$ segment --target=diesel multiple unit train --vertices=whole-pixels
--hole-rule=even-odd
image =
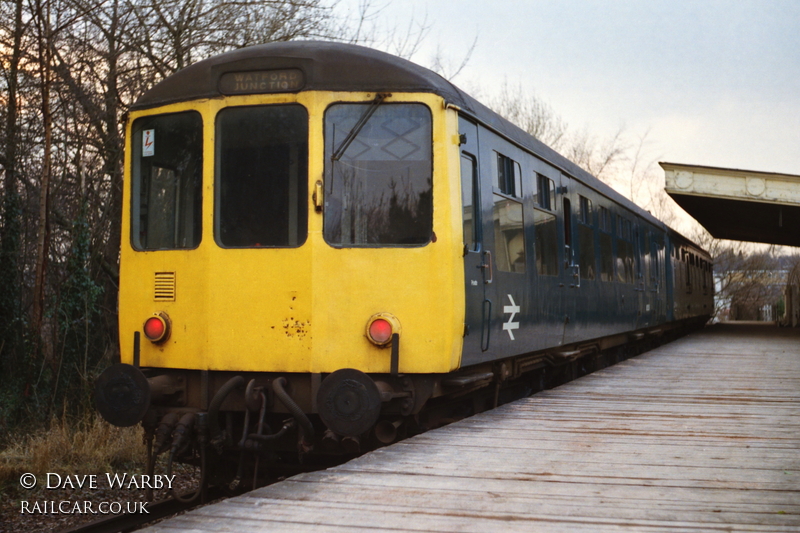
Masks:
[[[437,75],[406,60],[355,45],[313,42],[285,42],[241,49],[194,64],[170,77],[142,96],[131,109],[127,129],[119,304],[121,360],[99,378],[95,395],[100,413],[117,426],[143,425],[155,455],[168,451],[170,460],[210,462],[212,457],[234,457],[246,464],[363,450],[542,388],[551,375],[587,371],[706,323],[714,304],[710,255],[584,171]]]

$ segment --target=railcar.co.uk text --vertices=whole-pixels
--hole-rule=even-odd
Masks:
[[[104,479],[97,474],[83,475],[63,475],[56,473],[47,473],[44,488],[49,490],[68,489],[84,489],[95,490],[103,488],[122,490],[165,489],[172,489],[176,475],[142,475],[116,474],[106,473],[104,477],[106,483],[102,487],[98,487],[98,478]],[[32,501],[20,500],[20,514],[86,514],[101,515],[131,513],[149,513],[147,506],[148,502],[135,501],[129,502],[98,502],[86,500],[77,501],[65,500],[50,500],[45,499]],[[38,480],[34,474],[27,473],[20,476],[20,486],[25,489],[32,490],[37,486]]]

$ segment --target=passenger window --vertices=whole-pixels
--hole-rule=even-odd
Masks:
[[[558,275],[558,248],[556,215],[537,208],[534,211],[535,243],[535,251],[537,271],[538,275],[543,275],[554,276]]]
[[[617,259],[617,277],[618,281],[626,283],[634,283],[634,266],[635,262],[633,241],[632,225],[631,221],[619,215],[617,217],[618,224]]]
[[[325,112],[325,177],[324,236],[326,241],[334,246],[355,247],[378,246],[422,246],[430,242],[433,231],[432,167],[432,122],[430,110],[424,105],[415,103],[353,104],[334,104]]]
[[[553,181],[546,177],[540,174],[536,174],[537,182],[537,186],[534,198],[535,203],[542,208],[551,211],[554,209],[555,201],[555,186]]]
[[[494,185],[500,193],[514,197],[522,197],[521,178],[521,172],[519,164],[510,158],[495,151],[496,158],[495,162]]]
[[[705,260],[701,260],[701,272],[700,274],[703,280],[703,289],[707,289],[708,287],[708,283],[706,273],[707,271],[706,266],[706,262]]]
[[[592,213],[592,202],[587,198],[579,195],[579,206],[578,243],[580,275],[581,279],[590,280],[594,280],[596,275],[595,264],[594,227]]]
[[[606,282],[613,281],[614,276],[613,271],[613,248],[611,219],[609,210],[605,207],[599,207],[599,226],[600,232],[599,236],[600,250],[600,280]]]
[[[565,262],[565,266],[570,266],[574,264],[573,248],[572,217],[571,203],[568,197],[563,197],[563,210],[564,232]]]
[[[665,260],[664,244],[659,240],[654,240],[652,250],[653,263],[652,264],[652,280],[660,290],[661,277],[661,273],[663,270],[663,264]]]
[[[217,116],[216,201],[215,233],[217,242],[224,247],[300,247],[307,239],[307,212],[308,113],[301,105],[273,105],[255,107],[233,107],[222,110]]]
[[[494,194],[493,216],[495,235],[496,263],[499,270],[505,272],[524,273],[526,265],[523,216],[523,205],[519,202],[508,199],[503,196]]]
[[[579,195],[579,207],[580,211],[579,216],[580,220],[583,224],[592,225],[592,202],[588,198]]]

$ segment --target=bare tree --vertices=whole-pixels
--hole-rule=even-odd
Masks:
[[[333,15],[333,7],[320,0],[248,0],[226,1],[202,0],[126,0],[137,21],[126,29],[126,42],[143,60],[142,65],[151,69],[153,79],[163,78],[199,60],[231,49],[270,42],[315,38],[347,40],[348,36],[336,33],[346,31]],[[357,36],[364,32],[363,25],[368,18],[369,3],[364,1],[361,23],[355,30]]]
[[[677,222],[678,207],[663,190],[662,180],[656,164],[659,158],[647,156],[647,140],[649,132],[639,135],[635,142],[630,142],[622,125],[613,135],[603,138],[589,132],[588,127],[573,133],[565,121],[546,103],[533,93],[525,90],[521,85],[509,86],[508,82],[504,82],[498,95],[488,100],[490,107],[501,115],[557,151],[588,172],[611,186],[637,204],[668,224]]]
[[[20,285],[21,213],[21,201],[18,189],[18,180],[19,106],[18,107],[20,67],[22,59],[23,36],[27,28],[23,22],[23,0],[15,0],[12,4],[3,4],[2,8],[11,7],[11,11],[6,19],[12,21],[12,25],[5,30],[10,38],[4,48],[11,52],[3,58],[2,64],[8,67],[3,69],[6,91],[3,152],[0,161],[3,168],[3,197],[0,230],[0,338],[3,342],[0,346],[0,370],[3,370],[2,355],[4,349],[8,352],[16,352],[21,348],[20,323]]]
[[[717,239],[697,224],[690,235],[693,241],[708,251],[712,257],[714,265],[715,295],[715,315],[722,320],[733,319],[762,319],[761,310],[770,306],[777,306],[782,298],[788,272],[796,259],[780,246],[748,242]],[[777,319],[777,315],[770,318]]]
[[[499,94],[489,100],[488,105],[496,112],[533,136],[557,151],[561,151],[566,147],[568,127],[565,121],[554,111],[552,107],[532,92],[526,92],[522,85],[510,86],[506,79],[500,88]]]
[[[41,109],[44,128],[42,167],[39,191],[40,196],[39,201],[38,226],[35,281],[33,295],[33,305],[32,328],[39,333],[37,340],[41,338],[44,309],[45,273],[47,267],[49,236],[49,201],[51,170],[52,134],[52,119],[50,98],[52,86],[51,50],[53,38],[50,20],[50,2],[43,0],[37,0],[34,4],[38,45],[38,63],[41,98]]]
[[[406,54],[415,54],[428,29],[425,20],[389,36],[380,33],[370,0],[362,1],[355,15],[343,15],[332,0],[0,0],[0,195],[0,254],[0,368],[6,383],[0,394],[0,428],[20,417],[40,416],[44,419],[65,400],[75,406],[84,405],[92,377],[117,350],[116,305],[122,198],[122,157],[124,118],[134,99],[171,73],[216,53],[263,42],[322,38],[350,42],[385,42]]]
[[[617,189],[638,205],[652,214],[661,221],[671,226],[677,224],[679,208],[664,190],[663,183],[663,174],[657,164],[660,158],[648,153],[648,145],[649,129],[645,133],[638,135],[634,143],[626,145],[623,155],[609,181],[616,184]]]
[[[534,93],[526,90],[520,85],[511,88],[506,80],[502,85],[498,95],[487,100],[489,107],[524,130],[554,149],[594,176],[613,185],[615,175],[619,172],[627,158],[628,147],[624,139],[625,128],[621,127],[614,135],[604,139],[590,133],[587,128],[571,134],[567,123],[551,107]]]
[[[616,133],[604,139],[592,134],[585,128],[574,134],[567,145],[565,155],[572,161],[594,176],[610,184],[614,183],[613,176],[619,169],[620,165],[624,162],[627,149],[624,139],[625,128],[621,125]]]
[[[724,317],[737,320],[760,320],[765,318],[763,310],[776,305],[782,297],[783,288],[786,281],[786,273],[782,271],[780,258],[777,253],[777,247],[771,246],[764,251],[745,253],[743,243],[725,246],[715,258],[715,276],[717,284],[719,313]],[[767,317],[773,320],[778,317],[771,316]]]

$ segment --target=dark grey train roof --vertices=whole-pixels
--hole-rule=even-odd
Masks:
[[[463,100],[463,95],[457,88],[436,73],[411,62],[389,54],[361,46],[341,43],[306,41],[290,41],[253,46],[232,51],[196,63],[167,78],[145,94],[133,105],[131,109],[141,109],[175,102],[201,98],[211,98],[223,96],[218,87],[219,77],[227,72],[260,71],[295,68],[303,71],[306,84],[299,90],[362,91],[433,92],[455,103]]]
[[[167,78],[146,93],[132,106],[131,110],[140,110],[171,103],[196,99],[222,97],[219,87],[220,76],[229,72],[260,71],[283,69],[300,69],[304,76],[304,84],[299,90],[355,91],[372,92],[429,92],[439,95],[449,104],[455,105],[487,126],[568,174],[624,206],[655,225],[666,228],[664,224],[602,182],[513,124],[501,117],[436,73],[402,58],[361,46],[341,43],[309,41],[292,41],[260,45],[231,51],[196,63]]]

